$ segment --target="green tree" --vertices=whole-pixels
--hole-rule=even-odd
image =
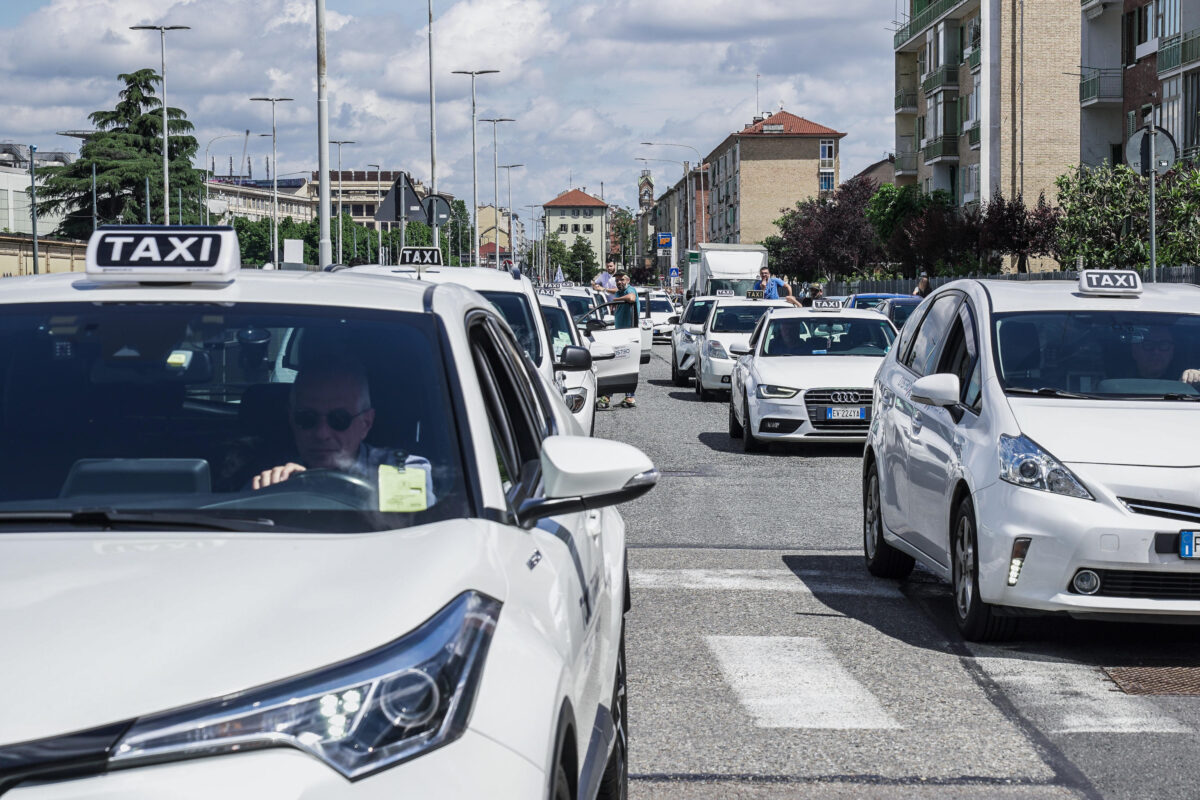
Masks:
[[[596,274],[599,269],[599,263],[594,249],[588,239],[577,235],[570,249],[569,254],[570,273],[564,268],[564,276],[569,275],[571,280],[578,279],[581,283],[586,281],[588,276]]]
[[[161,99],[155,96],[155,87],[162,79],[152,68],[117,76],[125,85],[113,110],[97,110],[88,116],[97,131],[84,140],[79,158],[69,165],[43,168],[44,185],[39,189],[38,213],[64,215],[56,234],[83,240],[90,235],[92,223],[91,181],[93,164],[96,169],[97,200],[96,211],[100,223],[140,223],[146,219],[145,186],[149,177],[151,220],[162,222],[162,144],[163,116]],[[169,142],[171,221],[194,225],[201,221],[201,195],[204,172],[191,167],[198,145],[191,133],[193,127],[181,109],[168,108]],[[181,196],[183,219],[176,220]]]
[[[1123,268],[1138,267],[1148,263],[1148,197],[1144,180],[1125,165],[1111,166],[1106,163],[1096,167],[1082,166],[1057,178],[1058,205],[1062,212],[1054,245],[1054,255],[1061,264],[1074,265],[1081,256],[1087,268]]]
[[[626,257],[632,258],[636,251],[636,239],[637,235],[636,224],[633,213],[629,208],[617,207],[612,216],[611,224],[621,256],[623,265],[628,269],[629,265],[624,263]]]
[[[546,240],[546,251],[549,268],[549,277],[553,278],[558,270],[561,269],[565,278],[572,279],[572,265],[570,252],[557,233],[551,233]]]

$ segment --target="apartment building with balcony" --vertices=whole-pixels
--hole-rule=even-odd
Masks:
[[[997,189],[1010,198],[1019,194],[1032,204],[1042,192],[1053,199],[1055,178],[1079,162],[1081,154],[1080,71],[1081,13],[1069,2],[1023,2],[1019,0],[908,0],[908,12],[894,36],[895,68],[895,181],[898,186],[917,185],[924,191],[946,190],[960,206],[985,200]]]
[[[778,232],[773,222],[781,216],[781,209],[790,208],[798,201],[832,191],[840,181],[840,142],[847,134],[781,110],[775,113],[756,118],[742,130],[731,134],[706,157],[707,173],[706,242],[757,243]]]

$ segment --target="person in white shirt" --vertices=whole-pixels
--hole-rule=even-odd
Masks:
[[[617,289],[615,276],[617,267],[614,261],[607,262],[605,270],[597,274],[592,283],[592,287],[597,291],[604,292],[607,299],[611,301],[616,293]]]

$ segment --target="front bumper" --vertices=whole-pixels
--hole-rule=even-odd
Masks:
[[[731,387],[730,381],[735,361],[731,359],[706,358],[701,360],[697,378],[704,389],[712,391],[729,391]]]
[[[547,779],[545,773],[529,761],[491,739],[469,730],[461,739],[402,764],[351,782],[311,755],[289,748],[278,748],[116,770],[100,776],[15,787],[5,794],[5,800],[207,800],[220,797],[224,800],[331,800],[371,798],[424,797],[475,799],[480,797],[521,799],[545,795]]]
[[[653,325],[652,334],[654,341],[661,342],[670,341],[673,335],[675,328],[674,324],[667,324],[662,324]]]
[[[1174,541],[1179,531],[1199,527],[1184,522],[1133,513],[1102,500],[1085,500],[1019,487],[998,480],[974,495],[978,534],[980,593],[985,602],[1034,610],[1069,613],[1074,616],[1193,617],[1200,623],[1200,561],[1180,559],[1178,552],[1159,552],[1163,541]],[[1079,569],[1117,572],[1124,576],[1134,576],[1138,588],[1130,592],[1128,580],[1101,581],[1099,592],[1089,596],[1071,590],[1072,579]],[[1017,537],[1031,538],[1030,546],[1015,586],[1007,585],[1013,544]],[[1179,589],[1180,584],[1196,584],[1195,592]]]
[[[826,428],[813,422],[806,404],[797,395],[794,399],[766,400],[752,396],[748,398],[750,428],[760,440],[824,443],[846,442],[857,443],[866,442],[868,427],[861,430],[839,430]]]

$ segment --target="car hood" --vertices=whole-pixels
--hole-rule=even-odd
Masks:
[[[510,531],[483,521],[457,520],[398,531],[343,535],[284,534],[0,533],[0,700],[0,746],[95,727],[255,687],[338,662],[380,646],[412,630],[465,589],[475,589],[502,600],[508,595],[503,565],[515,551]]]
[[[1007,399],[1020,430],[1061,461],[1065,462],[1166,467],[1187,467],[1200,465],[1200,453],[1194,445],[1200,438],[1200,408],[1196,404],[1146,401],[1105,401],[1015,397],[1010,395]]]
[[[759,357],[754,361],[759,382],[804,389],[823,388],[870,388],[873,384],[874,377],[883,361],[883,357],[851,356],[797,356],[793,357]]]

